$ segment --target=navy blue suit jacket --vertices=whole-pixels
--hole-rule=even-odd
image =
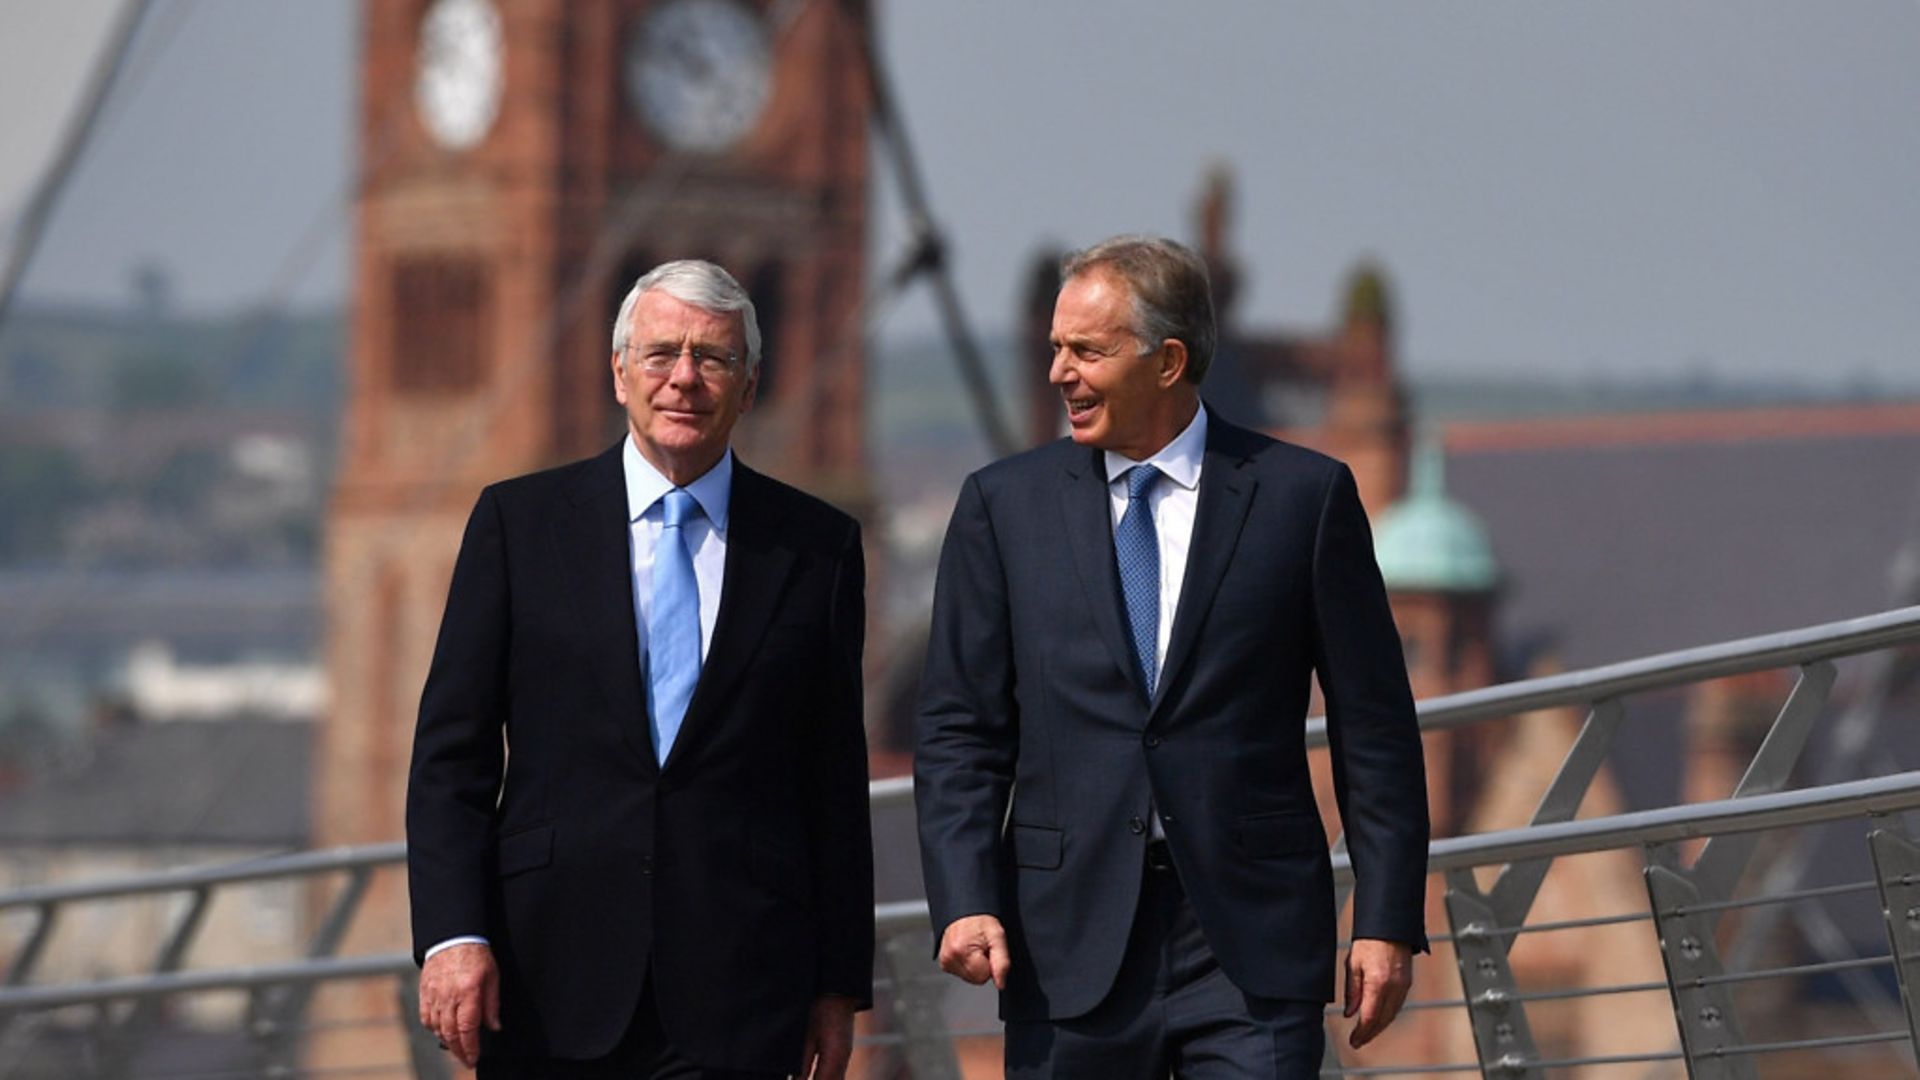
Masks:
[[[915,776],[923,864],[935,933],[967,914],[996,914],[1009,930],[1013,968],[1001,1011],[1010,1019],[1070,1018],[1092,1009],[1114,982],[1141,889],[1145,821],[1155,807],[1199,923],[1226,974],[1245,992],[1272,998],[1331,1000],[1334,982],[1335,920],[1329,852],[1314,800],[1303,736],[1312,675],[1317,672],[1326,696],[1335,787],[1356,875],[1353,933],[1422,947],[1428,822],[1422,749],[1399,643],[1351,471],[1332,459],[1210,418],[1188,566],[1157,691],[1149,701],[1131,660],[1115,565],[1106,477],[1100,452],[1064,440],[983,468],[964,482],[942,552],[920,707]]]

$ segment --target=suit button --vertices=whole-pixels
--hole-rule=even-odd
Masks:
[[[644,876],[652,876],[654,869],[653,859],[649,856],[643,856],[640,860],[640,870]]]
[[[1146,830],[1146,826],[1143,820],[1137,816],[1133,816],[1128,821],[1127,826],[1130,832],[1136,835],[1142,835]]]
[[[1148,735],[1145,739],[1145,745],[1149,748],[1153,748],[1158,747],[1161,743],[1161,739],[1156,735]]]

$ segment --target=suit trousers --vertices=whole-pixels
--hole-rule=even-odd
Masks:
[[[1127,948],[1113,988],[1091,1012],[1068,1020],[1006,1023],[1006,1076],[1011,1080],[1183,1080],[1307,1080],[1318,1075],[1324,1050],[1324,1007],[1322,1002],[1269,999],[1244,993],[1225,976],[1204,936],[1179,878],[1161,844],[1152,847]]]
[[[585,1061],[517,1055],[498,1038],[483,1030],[482,1056],[477,1069],[477,1080],[784,1080],[785,1074],[704,1069],[686,1060],[669,1042],[660,1022],[653,977],[649,973],[636,1013],[622,1040],[607,1057]]]

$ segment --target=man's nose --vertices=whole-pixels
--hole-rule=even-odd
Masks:
[[[1066,384],[1078,376],[1068,361],[1069,353],[1067,349],[1061,348],[1054,351],[1050,363],[1048,378],[1050,384],[1058,386]]]
[[[677,389],[688,390],[702,383],[697,363],[695,350],[691,347],[682,347],[677,354],[673,365],[668,374],[668,383]]]

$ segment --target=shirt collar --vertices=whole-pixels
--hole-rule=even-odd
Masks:
[[[629,522],[637,521],[675,486],[640,454],[633,436],[629,433],[624,444],[622,456]],[[730,500],[733,458],[730,447],[717,464],[684,488],[694,497],[716,534],[725,536]]]
[[[1191,490],[1197,487],[1208,427],[1207,410],[1202,405],[1184,430],[1165,446],[1143,462],[1137,462],[1115,451],[1104,451],[1104,462],[1108,480],[1111,484],[1129,469],[1139,464],[1152,464],[1170,479],[1184,488]]]

